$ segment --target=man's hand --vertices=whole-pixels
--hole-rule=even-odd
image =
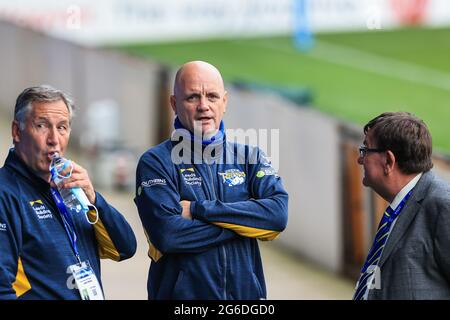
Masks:
[[[73,170],[70,178],[64,179],[61,184],[61,188],[67,188],[80,187],[85,193],[88,199],[91,204],[95,204],[96,196],[94,188],[86,170],[84,168],[72,161],[73,166]],[[63,171],[62,175],[67,174],[66,171]],[[54,185],[54,182],[51,182],[52,186]]]
[[[190,210],[190,204],[191,202],[186,200],[182,200],[180,203],[182,207],[182,217],[186,219],[192,220],[192,216]]]

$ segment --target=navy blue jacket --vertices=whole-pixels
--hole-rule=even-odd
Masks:
[[[135,202],[149,242],[149,255],[152,260],[149,272],[148,285],[149,299],[261,299],[266,298],[266,290],[261,259],[257,239],[272,240],[287,226],[288,196],[282,185],[280,178],[258,148],[249,147],[228,142],[224,143],[224,151],[217,156],[223,160],[208,164],[189,164],[188,160],[176,165],[171,159],[172,151],[180,145],[168,140],[144,153],[138,164]],[[181,199],[191,201],[192,220],[184,219],[182,215]]]
[[[80,299],[80,295],[73,285],[73,277],[67,267],[78,262],[77,261],[60,215],[50,192],[50,185],[31,171],[15,153],[12,149],[6,160],[4,167],[0,169],[0,299]],[[76,232],[78,238],[77,245],[82,262],[88,260],[101,284],[99,258],[109,258],[118,261],[130,258],[136,252],[136,238],[131,228],[122,215],[105,201],[100,194],[96,192],[96,206],[99,213],[99,221],[93,226],[88,223],[84,215],[73,215]]]

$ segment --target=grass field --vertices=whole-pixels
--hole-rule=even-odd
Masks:
[[[363,124],[381,112],[402,110],[412,112],[425,120],[431,130],[435,149],[450,155],[450,29],[414,29],[390,31],[374,31],[358,33],[323,34],[317,35],[315,48],[307,53],[301,53],[295,49],[289,37],[279,37],[252,39],[224,40],[216,40],[188,42],[128,45],[122,48],[134,54],[146,56],[171,65],[179,65],[190,60],[205,60],[214,64],[221,70],[226,81],[246,80],[279,85],[297,85],[311,89],[314,95],[313,106],[339,118]]]

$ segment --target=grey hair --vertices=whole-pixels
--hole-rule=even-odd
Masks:
[[[30,87],[25,89],[17,98],[14,111],[14,120],[18,121],[20,130],[24,130],[26,118],[29,113],[32,109],[32,102],[48,102],[63,101],[66,105],[68,109],[69,113],[69,123],[71,123],[74,112],[75,107],[72,98],[68,94],[49,85],[39,85],[41,86]]]

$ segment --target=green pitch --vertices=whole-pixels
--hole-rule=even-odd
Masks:
[[[146,56],[171,65],[179,65],[190,60],[205,60],[217,66],[228,81],[245,80],[268,84],[306,87],[312,90],[314,97],[313,106],[339,118],[362,124],[384,111],[409,111],[424,119],[432,132],[434,148],[450,155],[450,28],[446,29],[404,29],[393,31],[371,31],[358,33],[321,34],[316,36],[316,45],[311,51],[304,53],[297,51],[289,37],[282,37],[230,40],[212,40],[206,41],[129,45],[122,48],[132,53]]]

